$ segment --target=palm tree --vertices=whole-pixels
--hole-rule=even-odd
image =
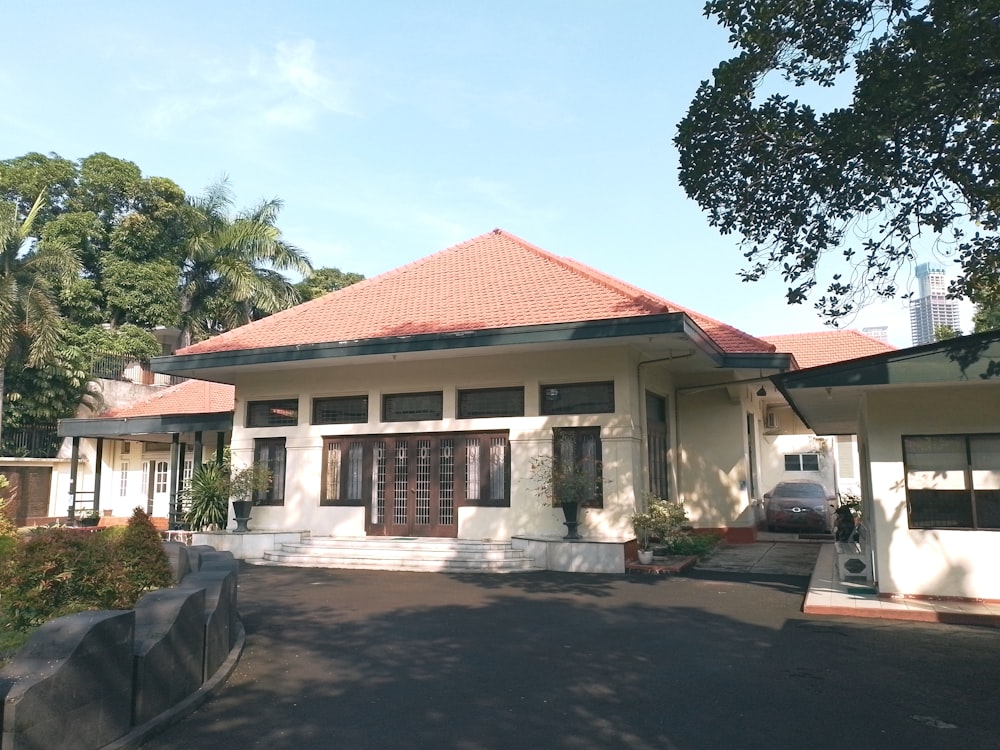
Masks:
[[[206,195],[188,200],[193,228],[181,269],[180,288],[182,328],[181,345],[236,327],[292,306],[301,300],[295,286],[279,272],[288,269],[304,276],[312,270],[309,260],[301,250],[281,239],[281,234],[275,223],[282,204],[277,198],[265,202],[231,217],[229,210],[233,202],[227,181],[223,179],[207,188]]]
[[[19,218],[16,203],[0,202],[0,430],[2,430],[4,390],[4,375],[7,365],[16,357],[23,357],[27,367],[38,367],[53,358],[62,339],[63,319],[50,287],[50,281],[71,279],[79,269],[77,258],[70,249],[57,244],[41,244],[31,235],[32,227],[44,203],[44,194],[40,194],[23,220]]]

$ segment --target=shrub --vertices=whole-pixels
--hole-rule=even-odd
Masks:
[[[632,517],[632,524],[643,548],[647,548],[651,542],[656,542],[662,546],[668,545],[672,542],[687,536],[688,519],[683,505],[662,499],[655,495],[647,495],[646,500],[646,511],[635,513]]]
[[[5,629],[22,630],[39,625],[52,618],[79,611],[98,609],[125,609],[133,607],[143,593],[152,589],[172,585],[172,573],[158,533],[147,515],[137,507],[126,527],[97,531],[62,528],[39,529],[18,544],[8,559],[0,565],[0,614]]]
[[[687,534],[668,541],[664,546],[667,554],[678,555],[691,555],[700,557],[709,554],[719,543],[722,537],[712,534]]]

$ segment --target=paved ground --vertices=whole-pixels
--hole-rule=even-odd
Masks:
[[[520,748],[668,750],[786,748],[1000,748],[1000,717],[996,709],[996,677],[1000,672],[1000,640],[995,629],[812,617],[800,613],[807,575],[772,571],[802,565],[793,559],[809,554],[809,545],[776,545],[752,561],[748,551],[730,548],[684,576],[613,576],[534,573],[501,576],[388,573],[245,566],[240,575],[240,604],[248,634],[246,651],[227,685],[197,712],[144,745],[145,750],[197,750],[349,748],[445,748],[477,750]]]

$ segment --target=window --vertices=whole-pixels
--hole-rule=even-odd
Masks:
[[[405,515],[413,510],[417,525],[433,521],[439,525],[455,524],[454,508],[461,505],[493,507],[510,507],[510,449],[508,432],[432,433],[416,435],[379,435],[326,437],[323,442],[320,506],[361,506],[371,503],[371,519],[374,524],[385,523],[387,506],[392,509],[391,520],[397,524],[405,523]]]
[[[541,414],[546,415],[575,414],[613,413],[615,409],[614,400],[614,382],[598,382],[597,383],[563,384],[546,385],[541,387]]]
[[[585,486],[585,499],[582,504],[592,507],[603,507],[602,453],[599,427],[582,427],[580,428],[554,428],[553,455],[553,474],[558,477],[564,477],[571,483],[583,482]]]
[[[253,498],[255,502],[262,505],[284,505],[284,497],[286,453],[284,438],[269,438],[254,440],[254,464],[264,468],[271,474],[271,482],[267,489],[258,491]]]
[[[1000,435],[939,435],[935,436],[903,436],[903,445],[909,528],[1000,529]]]
[[[298,399],[285,399],[283,400],[249,402],[247,406],[247,427],[293,426],[298,424]]]
[[[665,398],[647,391],[646,396],[646,412],[649,488],[650,492],[663,499],[669,499],[669,437],[667,421],[667,403]]]
[[[463,390],[458,391],[458,418],[504,417],[524,416],[524,391],[523,387]]]
[[[332,424],[368,423],[368,396],[353,396],[351,397],[343,397],[316,399],[313,402],[312,423],[317,425]]]
[[[168,465],[166,461],[159,461],[155,463],[154,472],[154,492],[158,494],[167,492],[168,470]]]
[[[363,440],[352,437],[326,438],[323,445],[322,489],[320,502],[322,506],[341,505],[355,505],[359,506],[364,504],[364,478],[370,471],[365,473],[365,444]]]
[[[819,471],[819,455],[814,453],[807,454],[784,454],[784,461],[785,471],[793,472],[804,471],[811,471],[815,472]]]
[[[128,490],[128,474],[130,466],[128,461],[121,461],[119,470],[120,474],[119,485],[119,497],[126,497]]]
[[[443,412],[443,396],[441,391],[425,393],[397,394],[384,395],[383,400],[383,409],[382,420],[387,422],[425,420],[438,420],[442,418]]]

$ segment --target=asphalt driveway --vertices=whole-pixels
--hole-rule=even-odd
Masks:
[[[142,746],[148,750],[198,750],[346,748],[446,748],[473,750],[522,748],[692,750],[698,748],[1000,748],[996,677],[1000,672],[1000,640],[995,629],[809,617],[800,613],[807,577],[768,572],[697,569],[686,576],[610,576],[539,573],[508,575],[450,575],[244,566],[241,571],[239,601],[248,635],[242,660],[226,685],[198,711]]]

